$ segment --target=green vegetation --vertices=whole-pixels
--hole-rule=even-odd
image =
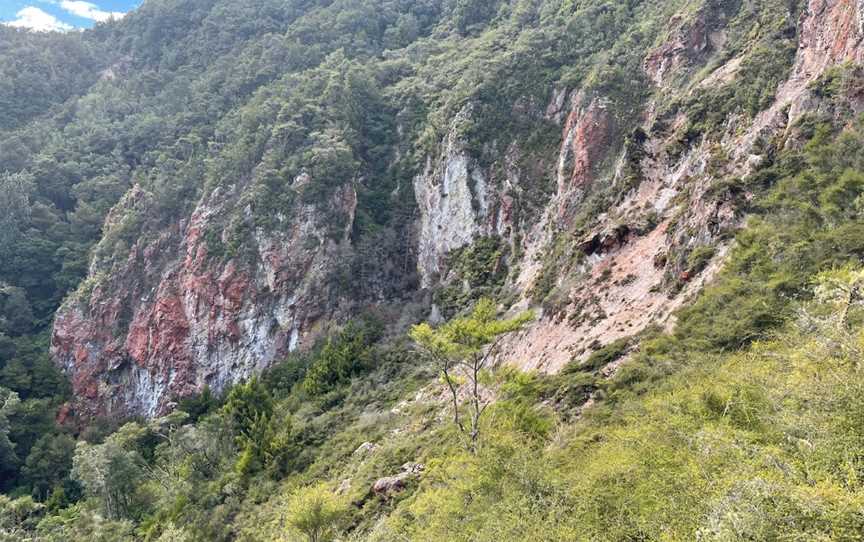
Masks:
[[[469,316],[454,319],[435,330],[425,323],[413,327],[409,335],[426,353],[442,376],[449,390],[452,404],[454,424],[467,439],[467,448],[475,454],[481,443],[480,434],[482,416],[490,403],[484,395],[483,386],[489,382],[488,369],[498,351],[498,346],[503,336],[519,329],[534,317],[531,313],[525,313],[510,319],[496,320],[494,303],[488,297],[479,300]],[[464,379],[469,396],[470,416],[461,415],[460,389]],[[463,420],[464,416],[468,418],[467,425]]]
[[[622,357],[631,346],[632,340],[627,338],[623,338],[614,341],[592,352],[584,362],[585,363],[572,362],[565,367],[564,372],[573,372],[577,370],[597,370]]]
[[[289,525],[304,536],[310,542],[327,542],[334,539],[334,527],[346,513],[345,504],[324,484],[298,490],[288,502],[288,508],[290,515],[287,520]]]
[[[769,532],[794,537],[854,540],[861,528],[861,493],[854,476],[857,430],[861,345],[860,271],[838,265],[859,260],[861,248],[850,242],[864,185],[855,181],[857,147],[864,139],[856,129],[835,134],[823,128],[802,151],[785,151],[748,181],[767,188],[718,281],[682,314],[677,333],[648,340],[610,382],[573,370],[551,378],[505,371],[497,377],[498,398],[477,421],[484,444],[468,454],[446,425],[430,426],[402,437],[384,438],[389,424],[424,418],[422,407],[400,421],[376,419],[375,431],[386,448],[373,452],[373,463],[359,462],[351,452],[363,441],[376,441],[362,418],[365,381],[404,371],[386,360],[361,378],[334,380],[336,402],[306,396],[306,377],[290,373],[298,367],[341,366],[349,359],[405,359],[406,352],[380,350],[352,325],[331,340],[311,360],[286,363],[287,375],[250,383],[234,388],[224,406],[191,425],[179,418],[157,421],[147,428],[127,426],[98,445],[79,445],[74,473],[92,500],[112,519],[98,528],[120,540],[136,520],[156,533],[219,538],[215,527],[232,516],[244,537],[265,536],[288,510],[291,524],[311,539],[346,529],[365,530],[369,539],[481,539],[489,532],[499,539],[620,540],[663,533],[672,539],[763,539]],[[430,466],[419,485],[392,504],[367,500],[362,477],[390,474],[400,462],[420,457]],[[3,505],[26,529],[57,529],[58,518],[23,500]],[[320,480],[339,481],[339,463],[362,474],[345,498],[362,507],[351,513]],[[536,404],[549,396],[555,405],[581,404],[591,393],[601,401],[574,423]],[[267,469],[272,442],[282,442],[290,465],[277,470]],[[621,355],[623,341],[600,350],[591,357],[589,370]],[[65,528],[87,533],[87,510],[78,503]],[[404,396],[408,380],[388,377],[395,401]],[[246,488],[244,501],[231,501],[220,487]],[[99,486],[98,465],[111,465],[111,475]],[[442,329],[461,329],[477,318],[465,317]],[[266,497],[253,489],[264,483],[281,497]],[[427,329],[416,338],[428,344],[439,332]],[[173,489],[167,493],[147,480],[159,479]],[[191,487],[175,498],[170,495],[188,483]],[[165,442],[150,439],[151,434],[169,435]],[[475,340],[472,352],[490,339]],[[152,520],[135,515],[149,509]],[[388,514],[384,522],[372,521],[380,513]],[[276,422],[275,412],[292,412]],[[343,452],[326,451],[336,442]],[[246,505],[258,510],[247,519]],[[477,309],[491,316],[486,302]],[[847,235],[838,243],[837,228]]]
[[[81,430],[55,424],[55,413],[69,398],[69,386],[48,356],[52,316],[64,298],[86,309],[92,290],[115,278],[134,250],[162,235],[180,237],[177,226],[201,203],[213,213],[203,235],[210,259],[255,269],[257,231],[289,235],[315,209],[304,246],[339,245],[342,266],[328,279],[336,304],[404,303],[417,288],[411,229],[417,217],[410,180],[439,152],[441,139],[450,129],[514,201],[512,225],[531,223],[554,189],[554,161],[562,131],[546,111],[552,89],[580,89],[583,106],[597,98],[610,116],[608,160],[593,171],[602,182],[620,164],[620,183],[594,182],[544,258],[532,298],[552,315],[568,302],[569,275],[584,259],[585,227],[637,185],[648,136],[674,135],[682,152],[703,137],[713,138],[768,106],[791,66],[801,2],[686,1],[362,0],[317,1],[149,0],[135,14],[85,33],[36,35],[0,28],[0,540],[125,541],[538,540],[859,540],[864,527],[864,379],[862,375],[864,308],[864,120],[854,119],[848,96],[860,87],[860,68],[845,65],[831,70],[810,89],[823,106],[788,130],[789,141],[762,141],[763,162],[747,179],[724,179],[715,194],[732,195],[748,215],[715,281],[677,314],[677,327],[611,343],[554,376],[491,366],[499,339],[525,325],[530,315],[499,315],[506,279],[518,257],[504,237],[483,237],[449,255],[450,282],[435,298],[450,321],[439,326],[416,325],[408,336],[370,318],[358,318],[326,333],[317,345],[224,392],[180,399],[175,412],[155,420],[103,420]],[[642,75],[645,53],[665,41],[672,16],[684,11],[682,25],[704,15],[709,32],[723,25],[726,45],[711,44],[681,75],[651,134],[633,128],[646,100],[659,97]],[[674,255],[689,273],[699,273],[716,254],[708,244]],[[741,62],[720,81],[705,80],[713,68],[741,55]],[[674,114],[688,118],[677,134],[662,134]],[[390,490],[372,490],[376,480],[396,479]],[[708,167],[719,171],[726,155],[715,153]],[[612,375],[601,369],[627,357]],[[356,195],[356,209],[339,204]]]
[[[488,177],[497,181],[515,174],[527,182],[512,188],[514,224],[537,216],[554,189],[553,165],[561,128],[544,115],[551,89],[585,87],[585,99],[601,98],[614,119],[613,133],[628,129],[650,92],[640,70],[643,52],[663,38],[667,21],[687,2],[587,2],[372,0],[297,3],[278,0],[151,0],[129,16],[86,32],[40,35],[0,27],[0,325],[0,387],[15,391],[22,401],[10,421],[15,454],[0,465],[2,492],[29,493],[42,500],[55,490],[74,500],[80,489],[63,473],[23,475],[32,447],[44,436],[61,443],[71,436],[54,427],[53,415],[68,398],[68,386],[47,355],[52,316],[64,299],[85,309],[95,287],[113,290],[117,271],[128,264],[146,292],[154,279],[130,253],[162,237],[172,247],[182,233],[177,228],[200,202],[209,203],[217,189],[221,203],[203,233],[211,258],[256,266],[255,228],[274,233],[288,231],[309,204],[319,213],[307,246],[350,238],[343,267],[327,279],[352,303],[401,298],[418,286],[409,231],[416,213],[410,181],[436,153],[457,112],[465,111],[457,131],[479,164],[497,164]],[[471,287],[456,284],[441,297],[449,317],[483,295],[498,297],[511,255],[503,241],[489,238],[453,257]],[[134,307],[123,307],[112,334],[122,338]],[[353,213],[339,202],[349,188],[358,196]],[[496,159],[517,148],[506,171]],[[341,366],[340,381],[363,370]],[[40,449],[67,449],[41,440]]]
[[[439,287],[435,293],[435,302],[444,315],[452,316],[463,308],[483,297],[498,298],[507,277],[509,248],[499,236],[485,236],[477,239],[469,245],[452,251],[448,254],[447,268],[450,274],[446,285]]]
[[[857,125],[836,131],[825,125],[802,147],[786,147],[744,182],[761,192],[719,278],[681,313],[675,333],[649,332],[611,379],[590,373],[616,359],[636,343],[621,340],[593,353],[588,362],[551,377],[504,369],[463,380],[495,394],[452,393],[447,383],[462,387],[463,377],[453,374],[436,384],[431,377],[441,369],[398,342],[368,333],[361,322],[344,327],[312,354],[293,357],[264,376],[234,388],[222,406],[202,398],[194,424],[183,412],[146,424],[130,423],[97,444],[78,443],[73,472],[86,497],[47,509],[26,497],[3,502],[4,517],[15,517],[26,533],[97,533],[109,540],[169,537],[192,540],[282,540],[347,535],[363,540],[495,540],[764,539],[769,538],[855,540],[864,526],[857,459],[864,447],[860,431],[863,308],[861,260],[864,248],[855,242],[864,183],[857,182],[864,136]],[[521,325],[523,319],[497,321],[493,304],[483,300],[472,312],[436,329],[421,325],[411,332],[417,341],[449,364],[485,358],[483,346]],[[427,466],[420,477],[389,498],[370,491],[375,479],[399,472],[400,464],[421,461]],[[478,436],[482,446],[466,446],[464,433],[440,415],[444,409],[470,414],[464,431]],[[340,375],[319,388],[305,384],[316,375]],[[97,526],[92,521],[96,510],[106,519]],[[590,396],[595,405],[581,409]]]
[[[717,135],[729,129],[728,123],[738,117],[751,118],[771,104],[780,83],[786,80],[794,61],[797,46],[796,27],[802,5],[798,1],[773,0],[759,3],[741,2],[738,10],[727,23],[725,30],[729,46],[712,60],[697,76],[695,88],[684,97],[674,99],[668,105],[666,121],[678,111],[685,110],[688,114],[687,123],[678,134],[682,150],[705,135]],[[741,54],[739,64],[725,77],[715,80],[699,80],[700,76],[708,76],[715,68]],[[717,2],[712,5],[722,10],[726,2]]]
[[[334,339],[329,339],[307,371],[303,380],[303,385],[306,392],[312,395],[320,395],[348,382],[352,378],[368,370],[372,365],[370,345],[380,339],[382,331],[380,322],[367,321],[360,323],[352,323],[347,327]]]
[[[408,506],[392,517],[378,539],[401,535],[411,539],[485,540],[500,539],[589,540],[663,539],[680,540],[812,539],[855,540],[862,527],[860,483],[855,482],[854,449],[861,450],[853,420],[860,412],[860,376],[853,352],[861,350],[857,332],[836,334],[831,311],[826,318],[806,321],[807,332],[796,326],[737,354],[721,356],[696,353],[677,368],[677,374],[640,397],[625,401],[615,409],[588,410],[581,422],[555,436],[496,423],[489,445],[480,455],[443,458]],[[807,308],[819,313],[827,308],[817,302]]]
[[[687,259],[687,271],[694,274],[701,272],[715,255],[716,249],[711,246],[702,245],[697,247],[688,254]]]

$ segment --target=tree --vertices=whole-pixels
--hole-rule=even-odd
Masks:
[[[373,322],[358,323],[352,322],[343,329],[336,338],[329,338],[321,351],[310,366],[304,378],[303,385],[305,390],[312,395],[317,395],[325,393],[342,384],[346,383],[353,377],[371,365],[370,354],[370,345],[380,336],[380,331]]]
[[[26,292],[21,288],[10,286],[0,282],[0,330],[11,335],[17,335],[25,333],[31,329],[33,325],[34,315],[27,299]]]
[[[336,525],[346,512],[346,503],[337,496],[324,484],[319,484],[297,490],[290,498],[286,520],[290,527],[305,536],[308,542],[328,542],[335,539],[336,532]]]
[[[847,266],[842,268],[824,272],[817,275],[816,280],[815,296],[817,300],[834,308],[836,317],[839,319],[838,323],[841,329],[848,330],[852,327],[851,314],[852,310],[864,304],[864,293],[862,289],[864,285],[864,270],[858,269],[852,266]]]
[[[268,390],[257,377],[236,386],[231,391],[222,412],[232,430],[236,444],[241,452],[234,469],[241,474],[248,474],[266,465],[270,458],[271,446],[274,440],[273,400]],[[289,424],[290,420],[286,419],[284,423]],[[286,430],[290,432],[290,425]]]
[[[178,408],[189,415],[189,421],[194,422],[213,410],[218,406],[218,399],[214,395],[208,385],[206,384],[201,393],[193,396],[180,399]]]
[[[72,475],[84,488],[87,494],[99,499],[104,515],[111,519],[119,519],[130,518],[144,511],[139,509],[140,504],[136,494],[139,485],[145,477],[144,461],[138,449],[138,442],[147,431],[138,423],[128,423],[107,438],[103,444],[92,445],[85,442],[79,442],[74,455]]]
[[[28,540],[32,530],[36,526],[44,511],[44,505],[36,502],[29,496],[12,499],[0,493],[0,540],[17,540],[21,539]]]
[[[487,368],[497,353],[502,338],[507,334],[520,329],[533,318],[532,312],[524,312],[511,319],[497,319],[495,304],[488,297],[479,300],[470,315],[453,319],[435,330],[426,322],[413,327],[409,335],[434,362],[439,370],[450,392],[454,411],[454,422],[462,434],[468,437],[468,450],[476,452],[479,442],[481,417],[489,403],[482,395],[481,381]],[[469,424],[467,428],[460,413],[459,391],[462,386],[461,376],[467,379],[470,413]]]
[[[0,173],[0,254],[6,254],[17,238],[20,232],[20,226],[29,218],[30,206],[30,195],[32,191],[33,183],[32,175],[21,173],[12,174],[8,173]]]
[[[23,472],[31,486],[35,497],[44,500],[55,487],[59,487],[69,474],[72,466],[72,459],[75,448],[75,440],[67,434],[46,434],[39,438],[31,449],[25,461]]]
[[[14,472],[19,460],[15,452],[15,445],[8,437],[10,430],[9,416],[13,414],[20,402],[18,394],[13,391],[0,387],[0,473],[5,479],[8,473]]]
[[[817,338],[817,342],[835,356],[842,356],[859,366],[864,352],[864,345],[861,340],[860,329],[864,304],[864,271],[853,264],[818,273],[814,280],[814,300],[800,308],[798,323],[804,333],[813,333]]]

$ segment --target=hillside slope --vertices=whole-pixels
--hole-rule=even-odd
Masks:
[[[84,284],[64,305],[54,323],[53,354],[71,378],[83,412],[152,415],[165,412],[171,401],[208,387],[217,391],[272,364],[294,349],[308,348],[323,331],[371,306],[381,306],[397,322],[423,316],[424,292],[431,292],[436,314],[448,316],[482,294],[493,294],[509,305],[543,304],[543,319],[514,340],[503,356],[523,367],[555,371],[574,358],[663,321],[712,274],[745,210],[749,191],[717,190],[718,184],[747,175],[764,157],[766,147],[808,111],[808,88],[827,68],[860,57],[858,14],[854,3],[802,5],[724,2],[554,6],[545,4],[489,5],[477,12],[430,12],[402,42],[392,41],[404,13],[388,5],[375,10],[379,33],[349,27],[339,36],[369,40],[365,46],[342,49],[339,40],[322,42],[320,55],[254,80],[245,99],[212,116],[194,137],[177,134],[158,147],[159,161],[133,168],[129,190],[109,216]],[[287,31],[266,45],[241,39],[236,46],[252,55],[289,55],[290,48],[337,13],[349,24],[353,8],[336,4],[281,16]],[[128,26],[150,24],[145,9]],[[452,63],[456,50],[471,51]]]
[[[0,491],[0,537],[48,540],[302,540],[309,511],[318,511],[325,540],[857,540],[864,526],[859,466],[862,256],[864,3],[849,0],[503,1],[412,1],[150,0],[128,17],[76,35],[35,35],[0,27],[0,246]],[[533,321],[502,337],[479,391],[453,391],[453,402],[489,401],[477,445],[466,449],[451,419],[453,406],[434,363],[405,337],[412,324],[464,318],[482,297],[491,299],[501,318],[531,311]]]

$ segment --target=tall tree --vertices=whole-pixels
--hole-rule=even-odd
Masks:
[[[505,335],[520,329],[533,318],[532,312],[524,312],[510,319],[498,319],[494,303],[486,297],[478,301],[474,309],[468,316],[455,318],[435,330],[426,322],[413,327],[409,335],[435,363],[450,392],[454,413],[454,422],[462,434],[466,436],[469,450],[476,453],[479,443],[481,418],[490,401],[484,397],[481,382]],[[461,413],[460,388],[467,388],[469,415],[467,425]]]

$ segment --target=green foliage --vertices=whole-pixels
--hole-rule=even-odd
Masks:
[[[135,423],[125,425],[100,444],[78,443],[74,457],[72,475],[83,487],[87,495],[94,497],[100,504],[102,512],[107,518],[118,520],[125,519],[140,518],[147,509],[147,500],[146,489],[142,483],[145,479],[145,461],[142,455],[142,441],[146,434],[145,428]]]
[[[191,421],[196,421],[203,416],[212,412],[220,405],[220,400],[211,390],[206,384],[200,394],[183,398],[178,402],[178,410],[184,412],[189,415]]]
[[[265,386],[254,376],[247,382],[233,387],[229,393],[222,411],[234,436],[237,447],[242,451],[234,468],[238,474],[246,475],[263,467],[269,453],[272,442],[273,400]],[[289,423],[285,430],[290,433],[290,422],[284,419],[282,423]]]
[[[345,516],[347,511],[345,502],[334,495],[331,489],[323,484],[299,489],[291,497],[288,503],[288,508],[286,520],[289,526],[304,537],[309,542],[328,542],[335,539],[337,525],[341,518]]]
[[[352,323],[311,353],[293,354],[262,377],[231,388],[223,404],[208,392],[179,404],[183,412],[149,422],[89,429],[72,454],[72,438],[54,427],[53,412],[68,396],[67,385],[47,355],[50,319],[64,296],[81,284],[78,301],[127,260],[133,246],[168,232],[200,202],[214,212],[203,235],[211,256],[255,269],[257,232],[290,237],[303,216],[301,247],[332,250],[345,265],[328,281],[346,302],[396,300],[414,287],[411,228],[415,217],[411,180],[439,151],[442,137],[452,128],[472,159],[486,169],[508,156],[506,169],[489,169],[489,180],[526,179],[513,188],[512,224],[529,224],[555,188],[554,157],[560,145],[560,126],[547,117],[550,88],[582,89],[584,100],[598,99],[610,116],[610,145],[624,144],[622,183],[593,183],[574,217],[572,230],[558,233],[532,294],[548,310],[565,303],[567,275],[582,260],[573,240],[637,182],[644,134],[630,130],[651,90],[642,74],[645,53],[665,40],[672,15],[707,16],[707,32],[725,31],[726,46],[703,53],[711,61],[680,101],[663,106],[690,119],[679,135],[683,146],[722,129],[731,118],[750,118],[767,105],[791,66],[799,2],[417,1],[150,0],[124,20],[72,35],[30,35],[0,26],[0,372],[0,489],[17,498],[0,496],[0,530],[17,540],[284,540],[348,538],[380,540],[853,540],[860,538],[862,426],[860,262],[864,255],[864,230],[860,227],[864,138],[857,124],[842,132],[809,118],[791,131],[810,143],[767,152],[768,164],[740,185],[755,194],[748,222],[717,281],[678,317],[676,332],[645,337],[610,381],[593,372],[629,351],[632,345],[616,341],[555,376],[487,370],[497,339],[526,325],[528,314],[501,320],[490,300],[436,329],[421,323],[410,334],[444,369],[456,413],[469,402],[471,439],[483,433],[483,446],[459,447],[459,431],[441,422],[441,398],[429,389],[432,372],[406,344],[379,342],[380,331]],[[442,304],[455,314],[481,295],[499,296],[511,255],[501,239],[488,237],[450,255],[455,285]],[[860,69],[831,70],[812,90],[843,124],[851,112],[840,105],[859,85]],[[388,499],[370,495],[371,483],[413,461],[425,461],[425,474]],[[716,64],[741,56],[741,63],[725,84],[698,83]],[[697,247],[682,264],[695,273],[714,256],[711,248]],[[354,453],[367,441],[375,451]]]
[[[42,435],[35,443],[26,458],[23,473],[37,498],[43,499],[56,493],[65,495],[69,484],[64,484],[66,478],[72,467],[72,460],[75,448],[75,441],[71,436],[64,434],[49,434]]]
[[[409,335],[429,357],[447,385],[452,404],[454,423],[467,439],[466,446],[475,454],[480,444],[481,418],[490,403],[485,399],[482,389],[487,379],[487,369],[504,335],[519,330],[535,317],[529,310],[509,319],[497,318],[497,310],[493,301],[482,297],[469,315],[452,319],[434,330],[427,322],[411,327]],[[462,388],[468,391],[468,424],[463,421],[459,394]]]
[[[371,345],[380,338],[382,330],[379,323],[368,321],[362,322],[351,322],[334,338],[328,338],[325,344],[310,365],[303,379],[304,390],[311,395],[320,395],[348,382],[351,378],[371,369],[373,364]]]
[[[17,394],[13,391],[0,387],[0,471],[6,476],[11,476],[19,460],[15,452],[15,447],[13,443],[9,438],[10,428],[11,430],[9,419],[19,405],[20,400]]]
[[[711,246],[702,245],[697,247],[688,254],[686,263],[688,271],[694,274],[701,272],[716,253],[716,249]]]
[[[598,406],[583,412],[582,420],[553,440],[548,431],[528,432],[535,409],[519,424],[490,422],[490,444],[476,456],[448,453],[435,460],[418,493],[372,533],[371,540],[408,539],[486,540],[509,539],[575,540],[622,540],[663,537],[673,540],[810,539],[855,540],[861,528],[862,486],[857,482],[855,452],[864,444],[855,421],[860,414],[861,327],[838,326],[836,320],[847,305],[851,285],[860,283],[858,267],[828,272],[816,278],[816,300],[801,306],[803,317],[773,340],[757,344],[737,353],[720,355],[692,352],[677,372],[643,395],[625,400],[612,410]],[[509,410],[508,402],[531,396],[537,377],[521,377],[519,385],[509,385],[500,406]]]
[[[525,312],[508,319],[498,319],[496,306],[492,300],[486,298],[478,301],[469,315],[455,318],[435,329],[425,322],[413,327],[409,334],[411,338],[426,350],[436,359],[461,360],[481,353],[488,346],[504,335],[519,329],[535,317],[532,312]]]
[[[727,61],[736,55],[740,55],[740,64],[730,79],[697,86],[691,94],[671,104],[669,111],[686,111],[688,116],[688,124],[680,135],[683,144],[690,144],[703,134],[715,134],[722,130],[732,115],[740,115],[750,119],[771,104],[780,83],[786,79],[792,67],[797,49],[795,24],[798,14],[796,4],[778,0],[758,4],[742,3],[740,10],[729,23],[731,48],[717,60]],[[756,21],[761,31],[755,32],[750,29]]]
[[[14,540],[18,537],[26,537],[37,526],[45,506],[35,501],[30,496],[12,499],[4,495],[0,495],[0,534],[3,540]]]
[[[52,457],[58,461],[56,466],[44,465],[48,469],[34,478],[24,472],[33,447],[43,439],[47,439],[43,444],[60,439],[61,435],[54,423],[54,411],[68,396],[68,384],[47,354],[47,332],[36,336],[25,335],[6,340],[4,345],[0,345],[0,389],[11,389],[17,399],[1,416],[5,416],[5,429],[0,425],[0,432],[14,444],[14,452],[11,456],[0,451],[0,469],[3,473],[0,483],[0,490],[10,491],[18,485],[23,486],[22,491],[44,499],[55,486],[62,486],[68,482],[69,460],[61,453]],[[28,331],[31,324],[19,289],[8,287],[0,295],[0,307],[6,292],[5,301],[9,316],[5,321],[10,332],[20,324]],[[4,436],[0,436],[0,449],[3,448],[2,440]],[[37,478],[41,487],[36,488]],[[4,341],[0,332],[0,343]]]
[[[30,216],[30,195],[33,189],[33,176],[25,173],[12,174],[5,172],[0,175],[0,216],[0,250],[6,252],[12,249],[11,245],[20,239],[22,225],[25,225]]]
[[[501,426],[489,425],[488,444],[475,455],[462,452],[440,457],[431,463],[422,483],[421,491],[375,529],[368,540],[379,541],[406,538],[410,540],[576,540],[579,530],[571,524],[557,524],[557,530],[549,527],[566,518],[574,504],[573,497],[548,464],[537,460],[548,432],[534,430],[539,418],[546,418],[532,408],[522,409],[510,404],[499,404],[501,417],[494,418]]]
[[[499,236],[485,236],[477,239],[469,245],[452,251],[448,254],[447,267],[452,276],[449,280],[450,284],[442,287],[435,293],[435,301],[445,315],[454,315],[473,302],[483,297],[496,298],[504,284],[508,272],[507,259],[509,248]]]
[[[632,340],[628,338],[623,338],[614,341],[592,352],[584,362],[573,361],[564,368],[563,372],[578,372],[583,370],[594,371],[601,369],[610,363],[622,357],[630,347]]]
[[[512,164],[522,178],[533,179],[514,209],[514,221],[538,212],[555,186],[548,170],[559,142],[560,128],[542,112],[550,90],[591,76],[591,88],[614,94],[614,106],[624,119],[642,97],[644,84],[623,75],[639,73],[637,57],[676,7],[644,4],[465,1],[390,0],[287,3],[280,0],[152,0],[125,18],[77,34],[35,34],[0,27],[0,223],[0,283],[8,309],[0,306],[0,386],[13,388],[28,406],[12,432],[20,465],[43,432],[54,434],[50,414],[68,397],[67,385],[48,357],[48,334],[54,313],[66,295],[83,310],[91,292],[113,276],[120,265],[139,266],[132,249],[178,233],[174,227],[200,203],[222,202],[208,219],[204,235],[211,258],[234,259],[238,265],[257,266],[256,233],[289,234],[299,217],[316,216],[304,231],[303,246],[327,248],[335,241],[344,249],[343,268],[324,280],[336,284],[351,302],[399,298],[418,286],[409,231],[416,212],[411,183],[459,110],[473,110],[462,134],[472,155],[486,166],[512,146],[524,149]],[[26,484],[22,476],[3,478],[3,491]],[[129,319],[121,315],[111,333],[121,338]],[[337,381],[356,371],[337,362]],[[488,280],[492,296],[502,276],[495,272]],[[158,258],[171,258],[171,251],[159,250]],[[153,277],[133,272],[144,283]]]
[[[44,115],[70,98],[84,93],[97,79],[99,70],[104,64],[102,46],[74,33],[32,33],[4,26],[0,31],[0,103],[0,133],[13,129],[28,121]]]
[[[857,200],[864,190],[856,172],[864,169],[855,154],[864,141],[860,127],[833,134],[824,130],[810,141],[803,152],[789,151],[759,175],[760,179],[773,178],[774,187],[757,202],[749,226],[736,238],[737,244],[719,278],[693,306],[682,311],[676,333],[702,342],[699,346],[719,349],[736,348],[763,335],[790,315],[790,299],[807,293],[808,281],[819,272],[860,259],[864,253],[864,237],[859,226]]]

